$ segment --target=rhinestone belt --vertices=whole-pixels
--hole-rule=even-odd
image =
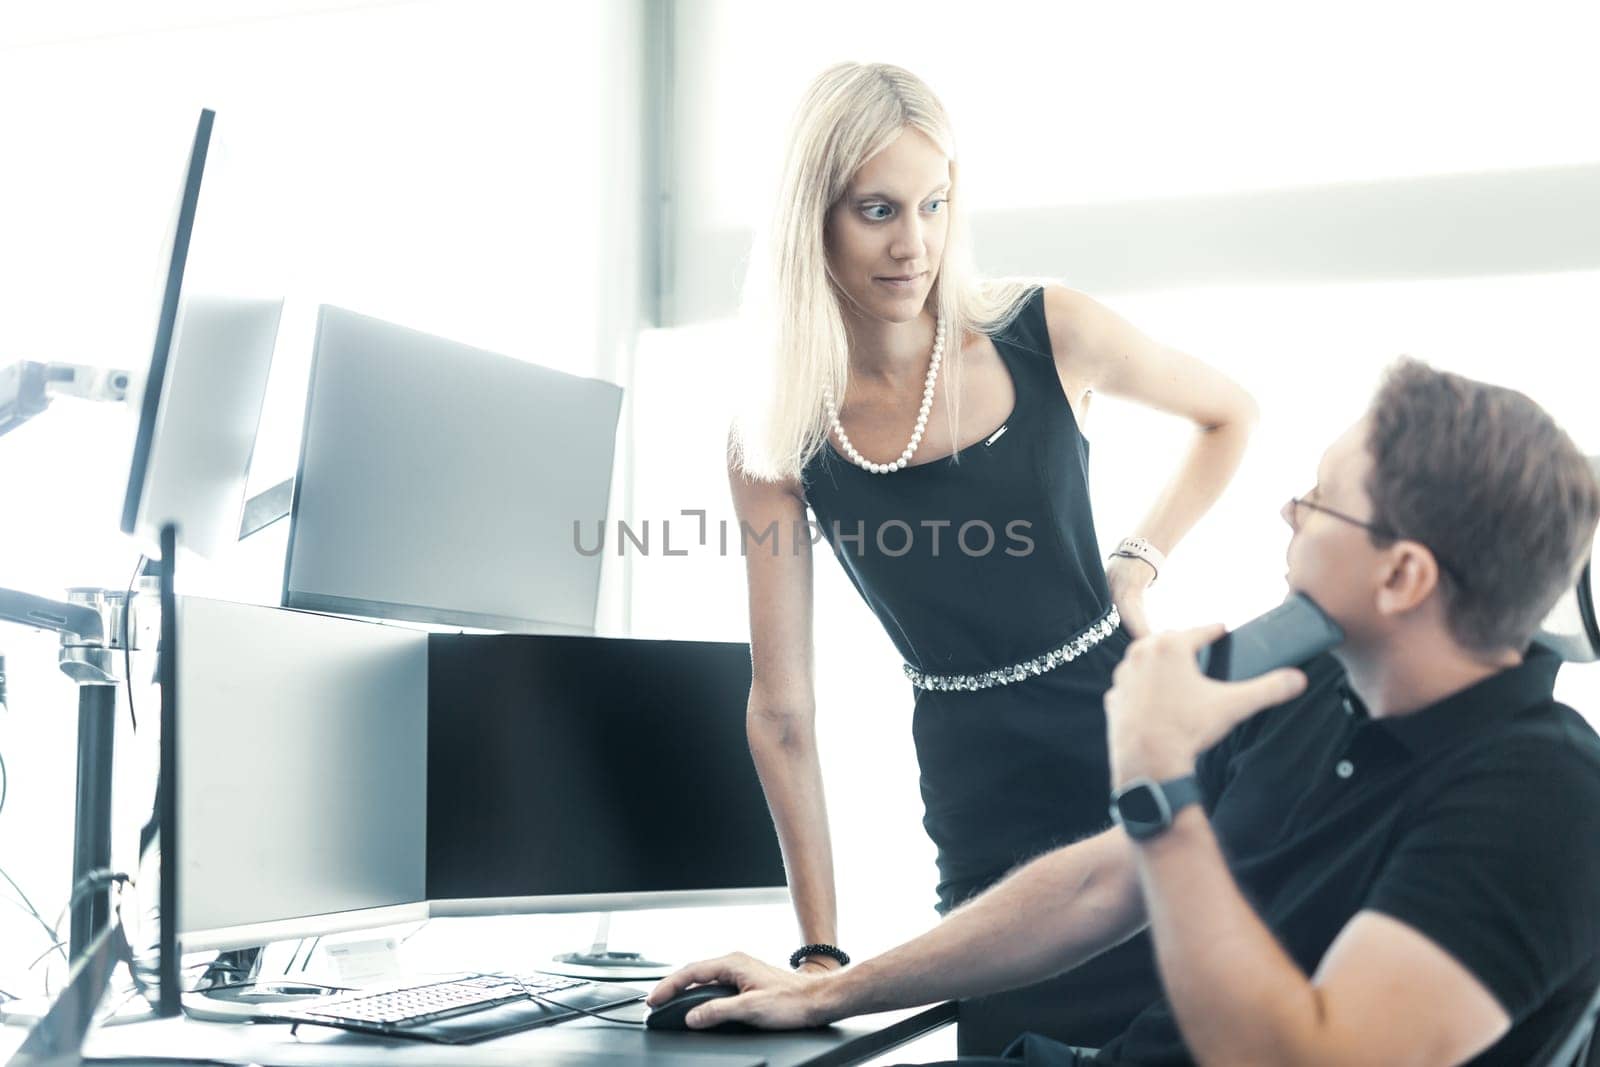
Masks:
[[[913,686],[920,689],[941,691],[952,690],[971,691],[1012,684],[1054,669],[1081,656],[1115,631],[1122,621],[1114,604],[1105,615],[1060,646],[1020,663],[973,674],[930,674],[922,672],[908,663],[902,667]]]

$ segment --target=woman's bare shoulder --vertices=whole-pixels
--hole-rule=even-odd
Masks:
[[[1058,359],[1067,354],[1080,343],[1086,332],[1093,330],[1095,323],[1106,310],[1103,306],[1087,294],[1062,284],[1048,284],[1043,287],[1043,302],[1047,329],[1053,349]]]
[[[744,470],[736,458],[730,457],[728,471],[730,487],[736,505],[742,511],[748,508],[762,508],[794,502],[803,508],[806,504],[803,486],[799,478],[768,479],[757,477]]]
[[[805,497],[802,483],[799,477],[773,479],[760,477],[746,468],[739,448],[737,428],[730,428],[726,450],[727,472],[735,503],[739,505],[781,502],[784,496],[792,497],[804,506]]]

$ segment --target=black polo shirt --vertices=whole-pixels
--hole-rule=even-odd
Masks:
[[[1571,1029],[1600,982],[1600,739],[1575,712],[1551,699],[1558,658],[1538,648],[1524,662],[1413,714],[1374,721],[1348,689],[1338,661],[1326,656],[1307,665],[1310,686],[1300,698],[1251,718],[1198,761],[1206,809],[1233,876],[1259,915],[1303,971],[1312,975],[1335,936],[1359,910],[1377,910],[1411,926],[1455,957],[1493,994],[1513,1020],[1509,1033],[1473,1063],[1523,1065],[1542,1063]],[[1101,1060],[1119,1064],[1189,1064],[1169,1003],[1153,1003],[1102,1053]]]

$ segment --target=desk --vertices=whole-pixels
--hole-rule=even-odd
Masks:
[[[761,1061],[772,1067],[833,1067],[870,1061],[955,1022],[955,1004],[865,1016],[818,1030],[743,1034],[666,1033],[590,1019],[575,1019],[461,1047],[356,1034],[305,1025],[290,1039],[287,1025],[218,1023],[187,1019],[152,1020],[104,1027],[92,1033],[84,1054],[97,1058],[138,1059],[142,1065],[201,1060],[296,1067],[526,1064],[553,1067],[642,1065],[646,1067],[751,1067]],[[574,913],[453,918],[332,935],[286,975],[285,971],[299,946],[285,941],[270,947],[262,967],[265,978],[292,977],[333,984],[343,982],[326,945],[392,938],[400,943],[395,959],[401,977],[420,979],[469,971],[512,972],[593,939],[594,915]],[[689,960],[744,945],[765,958],[782,959],[793,920],[785,904],[617,913],[612,927],[629,947],[639,946],[668,959]],[[0,1025],[0,1064],[4,1064],[26,1036],[24,1025]],[[609,1010],[607,1014],[642,1019],[648,1011],[642,1001]],[[654,983],[634,980],[628,985],[646,990]]]
[[[468,1046],[451,1046],[377,1038],[303,1026],[293,1039],[284,1025],[211,1023],[184,1019],[153,1020],[104,1028],[90,1035],[85,1055],[114,1064],[119,1058],[139,1061],[140,1065],[202,1061],[270,1067],[382,1067],[537,1065],[541,1067],[623,1067],[756,1067],[833,1067],[864,1062],[951,1023],[956,1017],[956,1005],[948,1004],[861,1017],[819,1030],[744,1034],[667,1033],[620,1026],[591,1019],[572,1020]],[[24,1038],[23,1026],[0,1026],[0,1061],[7,1059]],[[640,1003],[613,1012],[643,1017],[647,1009]]]

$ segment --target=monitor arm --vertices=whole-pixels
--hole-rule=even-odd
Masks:
[[[135,590],[69,589],[66,602],[9,589],[0,589],[0,620],[61,635],[60,667],[78,686],[77,775],[73,861],[73,896],[86,877],[109,870],[111,851],[111,797],[116,691],[129,650],[149,646],[159,612],[151,596],[138,597]],[[0,367],[0,436],[47,410],[57,395],[117,403],[128,402],[133,376],[129,371],[69,363],[23,361]],[[70,959],[78,961],[109,920],[109,897],[104,890],[71,901]],[[136,592],[154,592],[148,579]],[[3,679],[0,675],[0,701],[4,700]]]
[[[111,858],[113,762],[117,684],[124,679],[126,658],[131,651],[155,647],[160,614],[156,577],[143,576],[134,589],[69,588],[67,601],[58,601],[20,591],[0,588],[0,620],[59,633],[61,640],[59,667],[78,685],[77,767],[72,882],[72,895],[94,875],[110,871]],[[110,900],[104,888],[69,901],[71,916],[69,959],[77,961],[110,921]]]
[[[6,621],[37,629],[51,630],[62,635],[64,641],[102,643],[106,634],[101,613],[85,604],[54,600],[17,590],[0,588],[0,621]]]
[[[71,396],[91,400],[120,403],[128,401],[133,374],[125,370],[57,362],[20,361],[0,368],[0,435],[7,433],[47,409],[52,399],[58,396]]]
[[[152,647],[159,616],[153,577],[144,576],[132,591],[81,587],[68,589],[68,601],[58,601],[17,590],[0,588],[0,621],[61,634],[60,669],[80,685],[117,685],[123,680],[122,657],[124,646],[133,651]]]

